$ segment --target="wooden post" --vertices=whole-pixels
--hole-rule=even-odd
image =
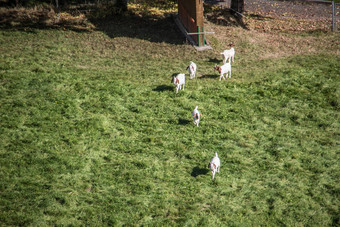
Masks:
[[[187,31],[189,33],[193,33],[200,32],[204,25],[203,8],[203,0],[178,0],[178,13],[179,19]],[[204,45],[204,42],[202,45],[202,34],[196,34],[198,35],[193,35],[192,37],[198,46]]]
[[[332,31],[335,32],[337,31],[336,22],[336,4],[334,0],[332,2]]]
[[[231,0],[231,6],[230,8],[237,12],[241,13],[244,12],[244,0]]]
[[[57,24],[59,21],[59,2],[60,1],[56,0],[56,4],[57,14]]]

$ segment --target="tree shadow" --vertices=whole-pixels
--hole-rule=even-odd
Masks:
[[[192,171],[191,176],[196,178],[197,176],[202,175],[206,175],[209,171],[209,170],[205,168],[201,168],[197,166],[195,167],[194,167]]]
[[[208,21],[220,25],[237,27],[241,27],[245,29],[248,29],[241,16],[240,16],[233,11],[229,8],[225,7],[218,7],[220,8],[213,7],[213,4],[206,4],[205,7],[205,15]]]
[[[34,9],[24,8],[10,8],[4,9],[0,11],[0,29],[13,29],[30,33],[34,33],[34,29],[61,29],[61,28],[78,32],[88,32],[92,29],[87,22],[85,17],[80,18],[75,16],[70,16],[66,18],[60,16],[58,20],[57,14],[50,8],[38,8]]]
[[[170,91],[174,90],[174,87],[173,86],[165,85],[160,85],[158,86],[152,90],[158,92]]]
[[[172,44],[182,44],[186,42],[184,38],[179,31],[171,15],[163,17],[151,16],[146,15],[140,16],[130,12],[122,15],[117,15],[113,17],[104,19],[90,19],[91,23],[95,25],[96,29],[102,31],[110,37],[112,38],[123,37],[136,38],[158,43],[164,42]]]
[[[73,9],[71,6],[60,9],[59,18],[57,14],[52,8],[44,8],[33,11],[26,9],[19,9],[15,8],[0,11],[0,29],[14,29],[29,32],[35,29],[63,29],[72,30],[78,32],[90,32],[94,30],[102,31],[111,38],[123,37],[136,38],[158,43],[163,42],[173,44],[185,44],[185,39],[177,27],[171,14],[159,15],[154,15],[150,13],[136,13],[130,10],[123,13],[113,11],[113,13],[107,12],[100,8],[89,5],[84,8],[77,8]],[[103,18],[96,18],[95,15],[102,12],[108,14],[103,16]]]

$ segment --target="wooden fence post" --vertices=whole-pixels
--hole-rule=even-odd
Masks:
[[[336,12],[337,10],[335,1],[333,0],[332,3],[332,31],[335,32],[337,31],[336,22]]]

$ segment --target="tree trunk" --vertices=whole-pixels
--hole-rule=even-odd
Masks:
[[[127,9],[127,0],[117,0],[117,6],[123,10],[124,11],[128,10]]]
[[[244,12],[244,0],[231,0],[231,9],[232,9],[240,13]]]

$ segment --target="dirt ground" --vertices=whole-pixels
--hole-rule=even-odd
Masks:
[[[311,0],[299,1],[289,0],[285,1],[279,0],[245,0],[245,10],[247,14],[260,14],[263,16],[269,16],[282,19],[289,18],[303,19],[318,20],[328,20],[332,18],[332,4],[329,2],[315,1]],[[211,0],[205,2],[225,7],[230,7],[231,0]],[[340,16],[340,3],[337,7],[338,20]]]
[[[314,30],[325,31],[330,31],[332,28],[332,4],[329,2],[324,2],[317,0],[285,0],[287,1],[279,0],[245,0],[245,11],[243,14],[246,16],[243,20],[244,27],[251,29],[268,31],[270,30],[293,31],[310,31]],[[227,20],[225,14],[222,10],[230,7],[231,0],[207,0],[206,3],[212,5],[221,9],[219,13],[212,16],[207,14],[208,19],[218,24],[232,25],[228,19]],[[340,3],[337,6],[337,27],[340,28]]]

